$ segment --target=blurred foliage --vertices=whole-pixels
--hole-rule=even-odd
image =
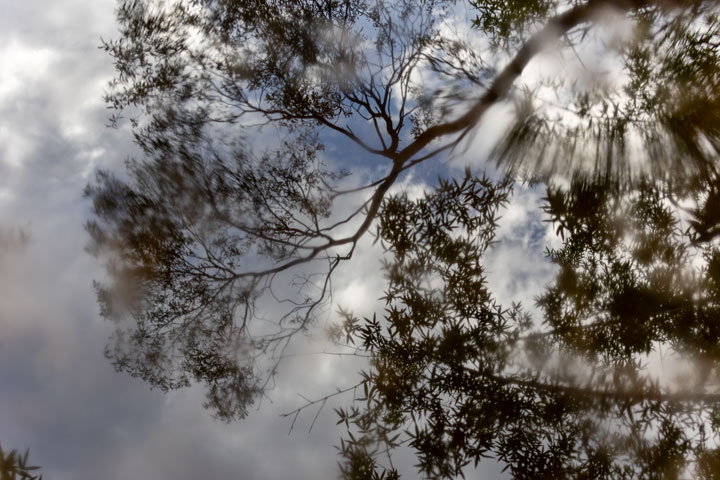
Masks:
[[[40,467],[28,465],[28,460],[29,450],[26,450],[24,455],[19,453],[16,449],[6,452],[0,446],[0,480],[42,480],[42,475],[33,475],[31,472],[39,469]]]
[[[611,37],[601,36],[607,25],[586,24],[565,36],[552,72],[542,73],[543,79],[536,85],[529,85],[517,92],[514,99],[516,119],[493,153],[494,161],[510,170],[542,176],[583,174],[587,176],[604,175],[627,182],[646,176],[669,179],[674,176],[712,175],[717,169],[717,158],[720,146],[720,52],[720,27],[716,2],[635,2],[643,6],[610,17],[621,26]],[[510,18],[524,22],[531,17],[527,10],[552,9],[547,2],[524,2]],[[502,16],[494,21],[491,14],[477,24],[484,29],[487,22],[502,24]],[[492,33],[508,41],[508,34],[499,26]],[[592,50],[597,43],[605,46],[602,56]],[[607,2],[609,12],[624,2]],[[512,29],[514,35],[527,29]],[[486,2],[477,2],[480,8]]]
[[[517,48],[519,44],[527,39],[529,28],[547,19],[549,15],[557,10],[558,2],[554,0],[484,0],[480,1],[470,0],[470,3],[478,13],[474,22],[475,26],[485,33],[493,46],[497,48],[503,47],[504,49]]]

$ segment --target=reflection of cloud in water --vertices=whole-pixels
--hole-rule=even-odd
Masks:
[[[559,246],[559,238],[554,232],[553,225],[545,221],[540,206],[545,192],[543,187],[528,188],[516,183],[510,203],[499,212],[500,218],[494,244],[487,253],[485,263],[487,271],[489,288],[503,306],[509,307],[512,302],[522,301],[523,307],[531,312],[534,308],[534,296],[539,295],[552,278],[556,269],[549,261],[544,252],[546,246],[554,247]]]

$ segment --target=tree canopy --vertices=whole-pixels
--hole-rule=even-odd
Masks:
[[[679,478],[694,474],[711,479],[720,469],[718,365],[720,358],[720,179],[717,172],[720,142],[719,8],[715,1],[647,0],[524,1],[286,0],[122,0],[118,6],[119,38],[103,43],[118,71],[106,94],[117,124],[127,114],[143,157],[129,160],[125,178],[103,170],[85,192],[93,201],[90,250],[106,261],[109,282],[96,284],[102,314],[119,326],[106,351],[117,367],[167,391],[200,382],[206,386],[208,408],[222,420],[237,419],[266,390],[289,343],[330,306],[333,273],[351,258],[361,238],[373,234],[384,253],[385,315],[341,311],[343,340],[371,357],[360,384],[364,397],[338,412],[349,433],[340,446],[343,472],[350,478],[395,478],[391,452],[401,445],[415,450],[422,474],[443,478],[462,476],[464,468],[488,456],[505,465],[515,478]],[[546,187],[543,210],[561,241],[546,254],[557,275],[539,297],[501,305],[487,279],[482,257],[492,245],[500,213],[519,180]],[[417,199],[393,189],[417,166],[458,154],[479,141],[492,148],[485,176],[467,170],[463,176],[443,179]],[[647,363],[662,349],[684,360],[692,372],[681,386],[661,383]],[[497,144],[475,138],[480,122],[512,105],[514,115]],[[354,180],[352,164],[331,157],[326,147],[339,144],[379,174],[374,178]],[[548,71],[520,77],[546,53]]]

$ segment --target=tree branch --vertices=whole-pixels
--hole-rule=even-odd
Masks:
[[[640,8],[648,4],[648,0],[590,0],[586,3],[575,7],[551,19],[542,30],[529,39],[520,49],[513,59],[496,78],[485,94],[463,115],[455,120],[442,124],[433,126],[424,131],[410,144],[399,152],[399,157],[405,160],[409,160],[431,142],[440,137],[456,133],[472,128],[492,106],[505,97],[514,82],[520,75],[529,62],[550,43],[557,40],[568,33],[571,29],[584,23],[591,21],[609,7],[624,11]]]

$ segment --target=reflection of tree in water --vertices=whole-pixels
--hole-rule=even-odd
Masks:
[[[449,28],[457,13],[453,2],[355,1],[291,2],[209,1],[161,5],[150,2],[120,2],[121,38],[105,44],[119,71],[107,98],[114,107],[128,110],[144,159],[129,162],[127,182],[103,171],[87,190],[96,216],[88,225],[92,251],[106,260],[111,283],[97,286],[103,315],[119,323],[107,353],[117,367],[166,390],[203,382],[207,390],[207,406],[223,420],[238,419],[268,386],[291,339],[328,307],[332,275],[372,227],[386,253],[385,318],[362,319],[348,312],[336,333],[372,358],[359,386],[365,397],[339,413],[350,434],[340,447],[348,477],[395,476],[390,453],[401,444],[415,449],[424,474],[450,478],[487,455],[507,465],[514,477],[643,478],[713,475],[720,460],[714,443],[717,431],[720,271],[718,197],[718,23],[715,1],[629,0],[470,2],[479,12],[475,26],[488,40],[479,46]],[[547,252],[558,274],[537,301],[538,319],[520,305],[498,306],[484,275],[482,258],[494,235],[498,211],[510,195],[511,181],[466,176],[444,182],[418,199],[388,193],[405,171],[454,150],[492,106],[514,99],[518,116],[492,155],[513,179],[521,175],[548,184],[544,211],[563,241],[561,247]],[[583,57],[589,45],[611,51],[621,67],[614,83],[585,87],[569,74],[539,79],[537,90],[511,88],[529,62],[553,41],[561,53]],[[370,157],[388,161],[385,173],[361,186],[344,190],[350,173],[324,163],[324,143],[343,139]],[[697,371],[682,387],[664,382],[646,365],[660,349],[691,363]],[[608,12],[625,21],[631,34],[607,46],[599,35]],[[253,153],[249,134],[273,128],[279,139],[262,153]],[[271,304],[285,308],[270,318],[260,306]],[[294,292],[284,287],[289,279],[301,287]]]
[[[568,191],[549,190],[544,209],[564,239],[562,247],[547,254],[558,267],[556,279],[536,301],[544,319],[538,324],[518,304],[506,308],[495,303],[480,262],[492,232],[493,211],[502,200],[493,187],[476,188],[478,180],[469,178],[464,185],[443,185],[426,198],[413,202],[402,196],[390,198],[381,216],[380,238],[394,258],[387,266],[386,322],[347,316],[345,326],[348,334],[374,357],[365,378],[369,386],[363,408],[352,408],[340,413],[356,433],[355,440],[342,445],[348,472],[379,467],[372,455],[407,441],[418,453],[421,469],[430,476],[455,477],[467,463],[488,454],[508,465],[514,477],[631,478],[663,474],[673,478],[682,474],[690,457],[700,459],[701,470],[715,468],[717,455],[711,447],[717,425],[717,369],[720,353],[720,251],[715,243],[699,242],[694,228],[683,229],[669,199],[677,202],[694,191],[673,192],[667,185],[645,183],[624,191],[609,183],[577,183]],[[659,381],[658,374],[647,367],[648,356],[660,346],[694,363],[682,388]],[[692,266],[696,256],[705,259],[701,268]]]

